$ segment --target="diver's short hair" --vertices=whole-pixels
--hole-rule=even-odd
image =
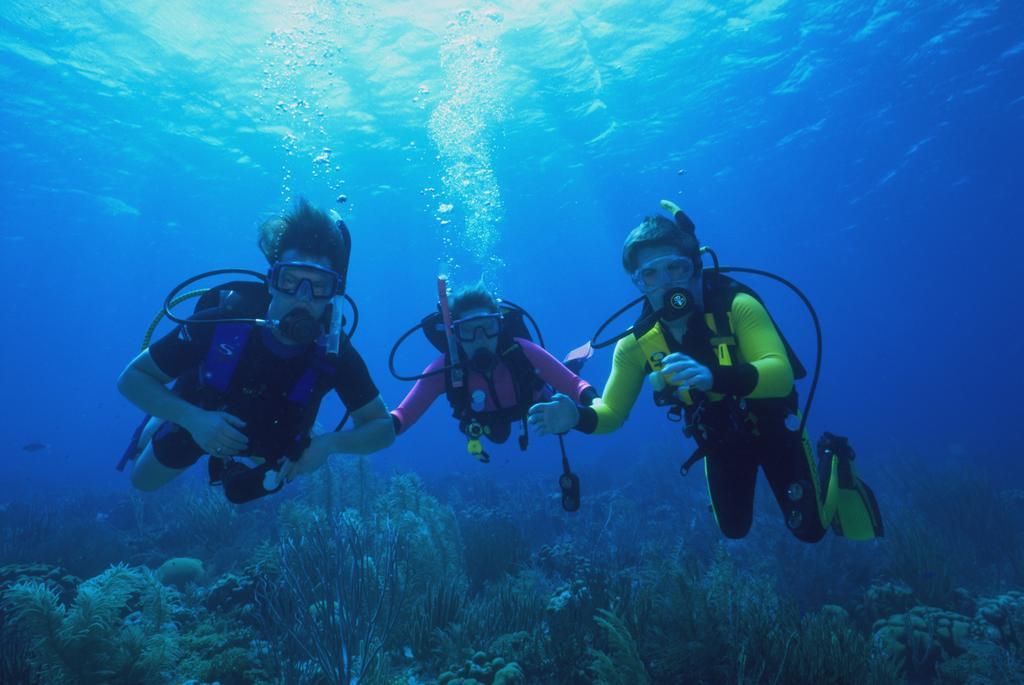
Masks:
[[[261,224],[259,230],[259,247],[270,264],[277,262],[286,250],[295,249],[304,253],[327,258],[332,269],[343,275],[347,267],[347,255],[351,246],[346,244],[346,238],[331,217],[321,210],[315,208],[304,198],[300,197],[291,211],[283,216],[270,218]]]
[[[632,273],[640,266],[637,262],[637,253],[643,248],[665,246],[674,248],[694,260],[695,267],[700,270],[700,243],[696,240],[694,223],[680,211],[674,221],[660,215],[645,217],[640,225],[630,231],[625,240],[622,252],[622,264],[627,273]]]
[[[472,310],[481,309],[496,313],[500,311],[497,299],[481,282],[473,285],[463,286],[454,293],[451,299],[450,308],[452,319],[458,319],[465,313]]]

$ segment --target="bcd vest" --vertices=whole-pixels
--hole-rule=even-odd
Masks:
[[[663,389],[654,393],[655,404],[669,407],[668,418],[674,421],[686,420],[685,434],[696,439],[700,453],[746,444],[760,436],[766,427],[776,428],[784,423],[787,416],[798,411],[795,388],[786,398],[749,399],[713,392],[701,392],[667,384]],[[663,358],[672,352],[684,352],[706,366],[732,366],[740,362],[738,345],[732,324],[732,302],[737,295],[743,293],[763,302],[752,289],[726,276],[711,271],[704,274],[704,310],[702,320],[695,312],[689,323],[689,327],[699,326],[705,329],[694,331],[701,342],[701,349],[686,349],[663,330],[656,313],[647,307],[634,327],[633,335],[644,356],[648,372],[660,370]],[[780,332],[795,379],[806,377],[806,371]],[[684,468],[688,468],[698,458],[692,458]]]

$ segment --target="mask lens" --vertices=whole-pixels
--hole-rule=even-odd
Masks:
[[[274,268],[272,275],[272,284],[278,290],[290,295],[306,295],[314,299],[329,299],[335,296],[339,290],[339,284],[340,278],[332,271],[317,265],[300,263],[278,263]]]
[[[457,321],[454,325],[457,338],[463,342],[471,342],[477,337],[478,331],[482,331],[485,338],[493,338],[497,336],[500,330],[500,316],[497,314],[489,314]]]
[[[672,284],[685,284],[691,280],[695,271],[694,263],[691,259],[679,256],[665,256],[650,261],[640,266],[634,273],[632,279],[635,285],[644,292],[649,292],[659,287]]]
[[[321,277],[310,281],[314,298],[329,298],[333,296],[334,290],[334,284]]]
[[[314,294],[313,289],[308,279],[302,279],[299,283],[299,285],[294,294],[294,295],[300,299],[314,299]]]

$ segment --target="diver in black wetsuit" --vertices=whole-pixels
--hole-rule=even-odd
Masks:
[[[388,446],[394,440],[393,422],[359,354],[344,335],[331,355],[325,342],[333,307],[339,307],[347,272],[350,243],[345,226],[301,200],[292,213],[263,225],[259,244],[271,266],[266,283],[230,284],[234,289],[219,288],[220,302],[205,307],[136,357],[120,375],[118,389],[149,416],[136,433],[130,448],[137,452],[130,479],[137,489],[152,491],[171,481],[205,454],[210,455],[211,483],[223,482],[228,499],[240,503],[278,490],[287,480],[320,467],[331,453],[367,454]],[[354,429],[310,436],[322,398],[334,388],[355,422]],[[247,457],[260,465],[253,469],[235,457]],[[173,390],[165,386],[174,379]]]

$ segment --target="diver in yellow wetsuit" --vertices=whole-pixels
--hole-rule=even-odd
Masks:
[[[651,383],[656,404],[669,407],[669,419],[685,422],[684,433],[695,440],[698,447],[683,470],[705,456],[705,471],[715,518],[726,537],[740,538],[748,534],[752,521],[755,483],[759,465],[764,471],[790,531],[803,542],[818,542],[829,527],[851,539],[869,539],[882,535],[881,519],[873,494],[857,477],[852,465],[853,453],[846,439],[826,433],[819,443],[820,476],[806,432],[802,430],[794,378],[806,374],[754,292],[716,270],[703,271],[694,224],[674,203],[663,201],[675,221],[660,216],[648,217],[625,238],[622,264],[646,299],[640,320],[616,343],[613,367],[602,396],[588,408],[560,395],[530,408],[530,421],[538,432],[559,434],[573,428],[586,433],[609,433],[619,428],[627,418],[647,378]]]

